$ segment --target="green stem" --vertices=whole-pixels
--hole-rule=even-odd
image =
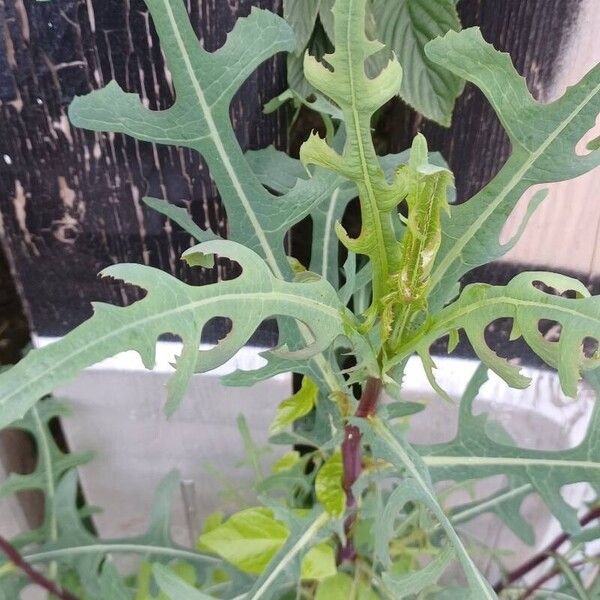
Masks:
[[[287,568],[290,563],[296,556],[330,520],[330,516],[324,511],[311,525],[293,546],[281,561],[277,564],[273,570],[254,594],[250,600],[258,600],[264,597],[270,586],[283,570]],[[238,597],[245,598],[245,594]]]
[[[221,562],[218,558],[181,549],[139,544],[102,543],[83,546],[78,546],[47,551],[28,554],[22,556],[29,564],[43,563],[68,557],[85,554],[101,553],[105,554],[112,553],[126,553],[146,555],[154,555],[180,559],[201,564],[212,563],[217,564]]]
[[[35,405],[31,410],[32,415],[38,435],[39,444],[37,449],[39,455],[38,460],[42,462],[46,486],[45,519],[47,519],[49,533],[48,537],[50,542],[55,542],[58,538],[58,527],[55,508],[55,489],[54,472],[47,431],[43,424]],[[55,560],[49,564],[48,571],[48,576],[51,580],[55,580],[57,576],[58,566]]]

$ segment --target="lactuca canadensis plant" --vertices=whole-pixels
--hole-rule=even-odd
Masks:
[[[172,474],[159,490],[155,523],[146,535],[132,540],[99,542],[83,525],[75,507],[76,481],[71,472],[56,485],[29,478],[22,485],[52,489],[52,506],[61,510],[42,526],[53,533],[15,544],[29,562],[47,565],[46,576],[86,598],[154,598],[157,587],[172,600],[288,598],[449,598],[494,599],[497,593],[479,570],[456,525],[484,512],[493,512],[529,544],[534,534],[518,512],[527,494],[538,494],[569,536],[582,535],[577,513],[561,496],[563,486],[584,481],[598,486],[600,471],[600,409],[595,407],[587,434],[578,447],[560,452],[520,449],[484,415],[473,415],[473,402],[490,369],[516,389],[528,386],[528,378],[489,347],[483,332],[499,318],[512,319],[512,339],[522,338],[539,357],[558,370],[563,392],[574,397],[582,375],[597,390],[599,357],[583,353],[585,338],[600,339],[600,301],[575,279],[548,272],[521,273],[504,287],[477,283],[458,290],[462,275],[507,253],[520,235],[501,245],[500,232],[519,199],[533,186],[577,177],[600,164],[595,142],[580,156],[575,146],[594,125],[600,110],[600,68],[595,68],[556,102],[544,106],[534,100],[508,57],[485,42],[477,28],[460,31],[453,2],[442,2],[446,34],[425,44],[419,65],[402,65],[398,56],[368,34],[367,4],[381,24],[391,3],[341,0],[323,7],[324,25],[335,49],[318,59],[306,52],[302,73],[313,94],[311,105],[327,114],[328,138],[313,133],[301,148],[299,161],[271,148],[243,154],[229,119],[229,102],[255,67],[279,52],[298,53],[298,41],[288,23],[273,13],[256,9],[238,22],[221,48],[210,54],[198,44],[182,0],[146,0],[173,79],[177,100],[169,110],[148,111],[134,91],[123,91],[116,82],[72,102],[69,115],[74,125],[96,131],[122,133],[143,141],[195,149],[206,160],[228,215],[228,240],[196,226],[186,212],[161,199],[145,198],[146,203],[179,224],[198,242],[181,257],[195,268],[211,267],[216,256],[237,262],[242,270],[238,278],[193,288],[156,268],[131,264],[109,266],[102,274],[145,289],[145,298],[124,308],[97,303],[92,317],[56,343],[29,353],[20,363],[0,376],[0,426],[44,426],[38,400],[92,364],[126,350],[138,351],[148,369],[153,367],[156,340],[164,333],[179,335],[184,345],[168,388],[167,415],[176,411],[192,376],[223,364],[241,348],[265,319],[278,318],[279,345],[265,354],[265,367],[224,377],[228,385],[247,385],[286,372],[303,375],[302,388],[282,403],[271,427],[272,442],[287,446],[302,443],[303,453],[291,448],[257,487],[263,505],[209,520],[195,552],[179,548],[164,534]],[[398,93],[444,124],[465,79],[482,89],[510,137],[513,154],[489,184],[462,205],[451,205],[453,176],[439,156],[430,153],[424,136],[417,135],[408,153],[383,157],[376,154],[370,129],[375,113]],[[447,335],[451,353],[462,330],[482,363],[461,401],[458,433],[451,442],[425,446],[408,443],[403,422],[424,406],[402,400],[403,371],[410,356],[419,355],[434,389],[446,396],[436,380],[430,345]],[[450,480],[460,485],[495,475],[505,475],[510,486],[477,503],[450,511],[443,509],[435,483]],[[307,266],[286,256],[284,240],[292,227],[310,214],[313,221],[312,256]],[[146,559],[136,579],[122,579],[104,554],[135,551]],[[201,330],[215,316],[231,319],[231,332],[211,350],[199,351]],[[448,85],[447,96],[429,101],[411,68],[428,69]],[[362,229],[354,238],[340,224],[349,201],[358,195]],[[545,340],[538,328],[544,318],[561,324],[560,340]],[[64,474],[67,458],[57,452],[45,473]],[[439,582],[452,564],[459,565],[465,576],[443,585]],[[564,598],[579,592],[580,578],[566,577]],[[22,586],[24,580],[14,568],[0,585]],[[533,196],[521,228],[546,194],[542,191]],[[384,391],[396,401],[382,404]],[[341,241],[347,259],[339,263]]]

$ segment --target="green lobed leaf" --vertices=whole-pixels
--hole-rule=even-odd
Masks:
[[[432,318],[418,335],[413,347],[424,360],[426,366],[431,364],[428,354],[429,347],[433,341],[450,332],[463,329],[479,358],[510,385],[516,388],[526,388],[530,380],[521,374],[518,367],[499,357],[488,345],[485,339],[485,330],[490,323],[501,318],[513,318],[513,338],[522,337],[532,350],[549,365],[558,369],[562,389],[567,395],[575,397],[578,381],[583,371],[598,367],[599,356],[586,357],[581,346],[586,337],[600,339],[600,297],[591,297],[585,286],[579,281],[562,275],[543,272],[526,272],[518,275],[505,286],[493,286],[485,284],[473,284],[466,287],[458,300],[448,306]],[[562,327],[559,341],[546,340],[539,330],[539,323],[543,318],[558,322]],[[538,288],[540,283],[554,290],[559,294],[569,291],[575,291],[576,298],[555,295]],[[393,364],[401,360],[402,353],[389,361]]]
[[[473,406],[478,390],[487,378],[487,370],[483,366],[478,369],[466,390],[460,404],[458,433],[451,442],[427,446],[415,446],[434,481],[453,480],[457,482],[503,474],[531,484],[531,489],[537,492],[560,523],[564,530],[571,533],[579,532],[580,528],[576,510],[564,501],[560,488],[573,483],[586,482],[596,482],[600,476],[600,404],[596,403],[586,436],[579,445],[571,449],[556,451],[543,451],[526,449],[498,443],[487,435],[489,420],[487,414],[473,415]],[[596,390],[600,389],[599,374],[595,371],[587,374],[587,378]]]
[[[510,241],[501,246],[499,239],[506,220],[523,194],[533,185],[572,179],[600,165],[600,152],[595,151],[582,157],[576,153],[576,146],[585,133],[593,127],[600,110],[600,65],[591,70],[576,86],[569,88],[563,97],[550,104],[542,104],[535,101],[528,90],[525,81],[515,70],[508,55],[497,51],[483,39],[478,28],[472,28],[459,32],[451,31],[444,36],[428,43],[425,49],[428,58],[478,86],[488,98],[509,136],[512,148],[512,155],[492,181],[470,200],[452,208],[450,216],[443,221],[443,240],[431,281],[434,290],[430,302],[433,310],[439,309],[456,294],[458,281],[462,275],[474,268],[498,258],[507,252],[519,238],[520,232]],[[531,200],[525,221],[545,196],[542,190]]]
[[[462,92],[464,85],[464,80],[444,67],[431,61],[425,53],[425,44],[451,30],[460,30],[460,24],[454,0],[399,0],[392,2],[385,0],[373,0],[372,9],[375,22],[375,32],[379,40],[385,44],[388,49],[394,52],[404,69],[404,75],[399,93],[403,99],[425,117],[446,126],[450,125],[453,110],[456,99]]]
[[[338,223],[336,231],[348,250],[368,256],[373,265],[373,306],[377,305],[390,289],[390,275],[398,270],[400,263],[400,250],[394,227],[395,208],[405,196],[402,180],[387,181],[378,161],[371,136],[371,121],[374,114],[384,103],[398,93],[402,75],[400,64],[395,60],[390,61],[373,79],[366,74],[366,61],[383,48],[382,43],[367,39],[366,30],[366,0],[337,0],[333,6],[335,52],[323,57],[330,69],[308,54],[305,55],[305,75],[312,85],[335,102],[343,112],[347,137],[342,155],[316,135],[311,136],[301,148],[300,157],[304,163],[324,167],[356,183],[361,205],[361,232],[358,238],[352,240]]]
[[[352,577],[345,573],[336,573],[335,575],[320,582],[314,600],[347,600],[351,598],[355,600],[378,600],[379,596],[361,579],[356,586]]]
[[[315,481],[315,492],[317,499],[323,506],[328,513],[335,517],[340,517],[344,514],[346,507],[346,496],[342,485],[343,471],[342,455],[340,451],[336,451],[327,459],[318,472]]]
[[[212,53],[205,51],[199,43],[190,23],[183,0],[146,0],[175,88],[176,101],[169,109],[157,111],[147,110],[136,94],[124,92],[114,80],[104,88],[75,99],[68,110],[73,125],[97,131],[124,133],[142,141],[190,148],[200,153],[206,161],[227,213],[228,238],[251,249],[264,258],[275,276],[290,280],[294,277],[285,252],[284,238],[291,226],[300,221],[322,202],[332,196],[331,181],[317,178],[300,179],[288,193],[278,196],[265,189],[248,164],[240,147],[229,117],[229,105],[246,78],[263,62],[278,52],[294,50],[296,42],[293,31],[285,21],[271,12],[253,8],[248,17],[239,19],[222,47]],[[302,325],[285,328],[280,324],[280,344],[290,347],[306,344],[311,333]],[[330,389],[342,389],[344,383],[318,355],[313,362]],[[266,370],[255,374],[259,378]],[[239,60],[242,55],[249,59]]]
[[[283,431],[295,421],[301,417],[309,413],[314,407],[317,401],[319,393],[319,388],[309,377],[305,376],[302,381],[301,389],[290,398],[282,402],[279,406],[275,417],[269,428],[269,433],[272,435]]]
[[[284,0],[283,5],[283,14],[285,19],[291,26],[295,32],[297,43],[296,51],[302,53],[307,45],[313,32],[319,9],[320,0]]]
[[[128,264],[109,267],[102,274],[139,286],[148,292],[143,299],[125,308],[96,303],[93,317],[53,344],[31,352],[15,367],[0,375],[0,428],[21,415],[41,397],[76,376],[82,369],[125,350],[136,350],[148,369],[154,366],[155,341],[163,332],[180,335],[184,346],[176,365],[177,371],[168,384],[169,398],[166,409],[169,414],[177,407],[194,372],[209,370],[225,362],[241,348],[264,320],[273,316],[287,316],[305,323],[313,336],[309,345],[295,352],[279,348],[278,353],[289,360],[304,360],[326,349],[338,335],[344,335],[343,309],[333,288],[325,281],[315,278],[299,282],[286,282],[274,276],[262,259],[249,249],[230,241],[214,240],[199,245],[187,251],[184,256],[218,254],[236,260],[242,268],[242,274],[235,279],[199,287],[188,285],[161,271],[147,266]],[[229,335],[211,350],[198,352],[202,329],[207,322],[218,316],[231,318],[233,324]]]
[[[75,99],[68,110],[73,125],[93,130],[124,133],[142,141],[187,147],[199,152],[206,160],[227,212],[229,238],[252,249],[264,258],[276,275],[290,274],[283,243],[284,237],[289,228],[309,213],[312,208],[330,195],[331,190],[311,180],[301,179],[289,193],[278,197],[267,191],[253,173],[237,141],[229,116],[229,106],[233,97],[247,77],[263,62],[278,52],[294,50],[295,44],[294,33],[283,19],[268,11],[253,8],[248,17],[239,19],[222,47],[213,53],[206,52],[199,44],[190,22],[182,0],[146,0],[173,78],[176,94],[176,102],[168,110],[152,111],[145,108],[136,94],[126,93],[113,81],[102,89]],[[239,61],[241,55],[247,56],[247,60]]]
[[[178,487],[179,477],[177,472],[172,472],[162,480],[156,491],[148,528],[145,533],[130,538],[112,539],[98,539],[83,522],[77,506],[78,497],[77,478],[75,471],[71,471],[63,477],[56,490],[56,510],[58,533],[56,540],[44,544],[38,548],[23,553],[24,558],[33,566],[55,561],[76,571],[86,592],[94,598],[98,596],[101,586],[99,575],[107,554],[137,554],[166,562],[176,559],[192,564],[201,572],[218,562],[215,558],[180,547],[170,538],[171,518],[171,498]]]
[[[465,596],[465,600],[496,600],[496,595],[489,584],[478,570],[455,529],[436,498],[428,469],[420,457],[406,442],[403,437],[375,416],[367,424],[362,420],[357,420],[357,425],[362,429],[367,443],[371,445],[374,456],[388,461],[399,471],[405,472],[405,477],[391,494],[376,527],[376,550],[379,561],[385,564],[389,562],[387,546],[393,534],[393,524],[398,513],[408,502],[417,502],[427,507],[436,518],[453,548],[466,576],[470,591],[469,596]]]
[[[270,508],[256,507],[243,510],[234,514],[221,524],[200,536],[199,542],[203,548],[207,548],[243,572],[256,575],[262,574],[285,545],[290,535],[290,530],[286,524],[276,518]],[[304,579],[314,579],[318,580],[331,576],[335,571],[335,559],[332,548],[327,544],[318,544],[311,547],[303,557],[300,576]]]
[[[56,513],[56,489],[63,476],[74,468],[87,462],[92,458],[91,453],[64,453],[58,446],[50,430],[50,423],[53,419],[69,417],[71,412],[67,405],[54,399],[46,399],[31,408],[23,418],[12,423],[10,427],[24,431],[31,435],[36,444],[37,458],[35,467],[30,473],[24,474],[11,473],[0,485],[0,499],[22,492],[35,490],[44,493],[44,520],[40,527],[21,534],[11,542],[19,549],[32,543],[52,542],[57,538]]]

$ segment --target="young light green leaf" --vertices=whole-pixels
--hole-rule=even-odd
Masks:
[[[289,534],[288,530],[284,523],[275,519],[269,509],[258,507],[244,510],[234,514],[221,524],[200,536],[198,541],[203,548],[207,548],[244,572],[254,574],[260,574],[283,545]]]
[[[217,240],[201,244],[187,251],[186,256],[197,254],[226,256],[238,262],[243,270],[239,278],[199,287],[187,285],[160,270],[140,265],[127,264],[108,267],[103,274],[143,288],[148,292],[143,299],[125,308],[96,303],[94,316],[54,344],[32,351],[15,367],[0,375],[0,427],[6,426],[21,415],[41,397],[72,378],[82,369],[125,350],[136,350],[148,369],[154,366],[155,341],[161,334],[169,332],[180,336],[185,347],[177,362],[177,371],[168,384],[169,398],[166,409],[169,414],[178,406],[192,373],[209,370],[223,363],[237,352],[266,318],[279,315],[291,317],[306,324],[313,337],[309,345],[295,352],[279,349],[279,354],[293,360],[308,358],[326,349],[337,336],[345,334],[342,307],[333,288],[322,279],[313,278],[302,282],[286,282],[274,276],[262,259],[249,249],[230,241]],[[234,324],[227,337],[211,350],[198,352],[202,329],[207,322],[217,316],[229,317]]]
[[[302,560],[301,567],[301,580],[321,581],[334,575],[337,569],[336,562],[335,552],[331,544],[326,542],[322,542],[314,546],[307,552]]]
[[[328,513],[335,517],[340,517],[344,514],[346,506],[346,498],[342,483],[343,471],[342,456],[340,451],[337,451],[329,457],[318,471],[315,481],[315,492],[317,499],[323,506]]]
[[[433,341],[453,330],[463,329],[480,359],[514,388],[525,388],[529,383],[529,379],[521,374],[518,367],[499,357],[487,344],[484,333],[488,325],[498,318],[512,318],[516,329],[534,352],[548,364],[558,369],[562,390],[573,398],[577,392],[577,384],[582,372],[598,366],[600,359],[596,356],[587,359],[583,351],[582,344],[586,337],[600,339],[600,297],[591,297],[589,292],[581,282],[562,275],[543,272],[527,272],[517,275],[507,286],[493,286],[485,284],[473,284],[466,287],[459,299],[434,316],[417,338],[414,348],[427,362],[429,347]],[[546,340],[539,330],[539,322],[543,319],[557,321],[562,327],[559,341]],[[538,288],[539,283],[554,289],[560,294],[570,290],[576,293],[575,299],[554,295]],[[400,360],[400,355],[393,358],[391,362]]]
[[[441,242],[441,218],[443,213],[448,211],[448,189],[453,186],[453,174],[448,170],[429,163],[427,142],[422,134],[418,134],[412,143],[409,164],[399,168],[398,173],[404,177],[407,191],[408,218],[406,222],[406,228],[401,241],[401,256],[402,264],[398,272],[393,275],[394,290],[383,299],[385,308],[382,312],[382,334],[388,342],[392,355],[396,354],[399,345],[415,326],[415,321],[423,321],[427,315],[427,298],[431,273]]]
[[[311,84],[334,101],[343,110],[347,137],[343,155],[339,153],[316,135],[311,136],[301,149],[300,155],[303,162],[326,168],[353,181],[357,186],[361,203],[361,233],[357,239],[351,239],[338,223],[337,234],[350,251],[369,256],[373,265],[373,307],[389,292],[391,274],[396,272],[400,265],[400,250],[395,233],[393,212],[405,195],[401,180],[389,184],[379,164],[371,136],[371,120],[373,115],[385,102],[398,93],[402,75],[400,64],[395,60],[390,61],[375,78],[368,77],[365,69],[367,60],[383,48],[383,44],[368,39],[366,33],[366,0],[337,0],[333,8],[335,20],[335,52],[324,57],[331,70],[308,54],[305,55],[305,74]]]
[[[425,53],[429,59],[477,85],[488,98],[509,136],[513,153],[495,178],[468,202],[452,208],[450,217],[443,221],[443,241],[431,282],[435,289],[430,301],[433,310],[440,308],[457,293],[456,282],[469,270],[498,258],[510,249],[520,234],[504,245],[500,245],[500,235],[507,218],[523,194],[533,185],[572,179],[600,165],[600,152],[595,151],[583,156],[576,154],[576,146],[585,133],[593,127],[600,109],[600,66],[595,67],[576,86],[569,88],[563,97],[553,103],[545,105],[536,102],[528,91],[525,81],[515,70],[508,55],[497,51],[483,40],[479,29],[473,28],[458,33],[453,31],[427,44]],[[544,192],[539,192],[531,202],[527,217],[542,199]]]
[[[243,572],[256,575],[263,573],[276,554],[283,548],[290,535],[290,531],[285,523],[275,518],[271,510],[261,507],[257,507],[244,510],[233,515],[223,523],[200,536],[199,541],[203,548],[207,548]],[[329,546],[317,545],[308,550],[302,562],[301,577],[307,579],[318,579],[331,576],[331,568],[335,573],[335,563],[333,552]]]
[[[469,600],[497,600],[496,595],[489,584],[478,570],[453,526],[436,498],[427,468],[421,459],[399,434],[375,416],[367,424],[362,420],[357,420],[357,424],[361,427],[367,443],[371,444],[375,456],[386,460],[399,470],[406,472],[406,477],[390,496],[378,525],[376,541],[379,559],[387,563],[387,545],[393,530],[391,526],[397,513],[409,502],[418,502],[424,504],[435,516],[453,548],[466,576],[470,591]]]
[[[404,68],[404,75],[400,92],[402,98],[424,116],[446,126],[450,125],[453,110],[456,99],[462,92],[465,80],[427,58],[424,48],[427,43],[451,30],[460,30],[460,24],[454,0],[438,0],[434,3],[429,0],[399,0],[392,2],[385,0],[374,0],[372,7],[377,37],[387,48],[395,53]]]
[[[279,474],[283,472],[288,471],[300,462],[300,454],[297,450],[292,450],[287,452],[279,459],[275,463],[272,468],[273,474]]]
[[[489,419],[486,414],[473,415],[473,403],[482,384],[487,378],[487,370],[482,366],[478,370],[467,388],[460,404],[458,433],[452,442],[429,446],[415,446],[415,450],[420,454],[434,481],[453,480],[458,482],[497,475],[507,475],[530,484],[532,489],[538,493],[566,531],[573,533],[581,530],[576,511],[566,503],[561,494],[561,488],[572,483],[587,482],[596,482],[600,476],[600,404],[596,403],[585,439],[577,446],[568,450],[552,451],[537,451],[499,443],[490,438],[487,432]],[[586,378],[598,389],[599,374],[597,370],[587,374]]]
[[[358,581],[357,586],[352,577],[345,573],[340,572],[320,582],[314,600],[347,600],[351,598],[355,600],[379,600],[379,596],[362,580]]]
[[[314,510],[307,514],[295,514],[285,509],[278,508],[278,513],[285,513],[287,525],[290,531],[288,539],[271,561],[246,595],[244,600],[261,600],[272,597],[276,589],[291,582],[295,584],[303,577],[303,571],[308,554],[314,551],[323,535],[330,536],[330,530],[331,517],[325,513]],[[330,576],[335,573],[335,565],[332,572],[326,575]]]
[[[283,401],[279,406],[275,418],[271,424],[268,432],[273,435],[284,430],[295,421],[310,412],[316,404],[319,393],[319,388],[309,377],[305,376],[302,381],[301,389],[288,399]]]

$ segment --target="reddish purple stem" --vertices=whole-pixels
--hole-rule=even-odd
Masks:
[[[78,598],[67,591],[60,589],[55,582],[48,579],[42,574],[31,567],[16,549],[4,538],[0,535],[0,551],[6,555],[10,562],[24,573],[31,582],[43,588],[60,600],[79,600]]]
[[[528,573],[554,555],[560,547],[564,543],[570,539],[569,533],[563,533],[558,536],[543,550],[506,575],[505,579],[494,586],[494,590],[498,593],[505,589],[509,585],[521,579]],[[589,512],[580,519],[580,525],[583,527],[591,522],[600,518],[600,505]]]
[[[343,478],[343,488],[346,494],[346,504],[348,509],[354,509],[356,502],[352,490],[353,484],[358,480],[363,468],[362,460],[361,433],[357,426],[348,424],[345,428],[345,434],[342,446]],[[367,418],[375,413],[382,388],[382,383],[379,379],[369,378],[354,416],[361,418]],[[346,560],[352,561],[356,559],[356,552],[351,537],[353,524],[355,519],[354,514],[350,514],[347,518],[344,525],[346,536],[346,543],[340,550],[338,554],[338,562],[340,563]]]

